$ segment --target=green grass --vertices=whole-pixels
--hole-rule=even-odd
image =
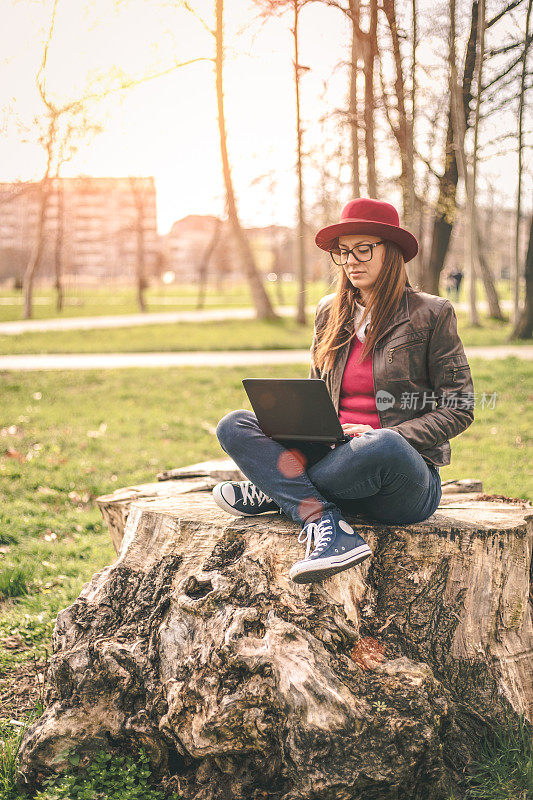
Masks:
[[[485,738],[482,744],[480,761],[471,770],[467,800],[530,800],[533,796],[533,750],[532,727],[521,716],[518,722],[507,720],[501,727]]]
[[[176,323],[119,328],[25,333],[18,335],[0,335],[0,355],[60,353],[95,353],[168,352],[216,350],[304,349],[310,347],[313,329],[313,315],[309,313],[306,326],[300,326],[291,317],[271,321],[249,320],[229,320],[218,322]],[[459,333],[465,346],[490,346],[506,344],[510,329],[510,324],[489,319],[481,314],[482,326],[478,328],[470,326],[465,312],[458,312],[458,325]],[[514,345],[532,344],[531,340],[513,340]]]
[[[48,287],[36,287],[34,291],[33,319],[132,314],[139,313],[135,287],[122,285],[117,287],[107,286],[100,288],[66,288],[64,295],[64,309],[57,313],[55,291]],[[148,288],[144,294],[148,312],[192,311],[196,308],[198,289],[192,284],[166,286],[161,284]],[[209,286],[205,295],[205,309],[252,306],[252,299],[248,283],[223,285],[218,290],[213,286]],[[13,321],[22,319],[23,299],[21,292],[3,287],[0,292],[0,321]],[[275,306],[281,304],[295,305],[298,294],[297,281],[281,282],[281,295],[275,284],[265,280],[265,288]],[[315,281],[308,284],[306,292],[308,304],[316,303],[321,296],[328,292],[326,281]]]
[[[243,349],[247,350],[309,348],[312,340],[313,322],[312,317],[306,326],[300,326],[290,318],[270,321],[249,320],[230,320],[219,322],[181,323],[83,331],[29,333],[13,336],[0,336],[0,354],[49,353],[164,352]]]
[[[0,410],[0,479],[3,496],[0,511],[0,599],[0,691],[8,685],[18,665],[51,652],[51,634],[58,611],[71,604],[94,573],[115,560],[115,553],[94,498],[131,484],[153,481],[158,471],[206,459],[226,456],[211,431],[221,417],[234,408],[250,408],[240,380],[245,376],[307,377],[306,364],[248,369],[185,369],[4,373],[0,375],[2,398]],[[472,477],[482,479],[486,492],[533,499],[532,485],[528,477],[532,425],[533,363],[513,358],[494,362],[473,359],[471,363],[477,395],[474,424],[452,442],[452,464],[441,471],[442,479]],[[497,396],[493,408],[480,408],[481,393]],[[16,637],[22,645],[16,650],[4,645],[6,637]],[[12,709],[0,713],[12,716]]]

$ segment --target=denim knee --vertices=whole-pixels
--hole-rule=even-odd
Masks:
[[[235,435],[237,427],[243,420],[254,416],[253,413],[245,409],[238,409],[230,412],[220,419],[216,428],[216,434],[219,442],[225,450],[224,443],[230,441]]]
[[[371,432],[372,434],[386,452],[387,460],[387,464],[391,465],[391,459],[397,457],[400,459],[405,458],[406,453],[411,447],[404,437],[399,432],[389,428],[380,428]]]

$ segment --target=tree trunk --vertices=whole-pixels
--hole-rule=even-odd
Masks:
[[[60,313],[63,309],[64,302],[62,276],[63,247],[64,229],[64,188],[60,177],[56,174],[57,190],[57,222],[54,263],[55,267],[56,310]]]
[[[529,339],[533,338],[533,213],[530,220],[529,240],[525,263],[525,281],[526,287],[524,308],[509,338]]]
[[[504,317],[500,305],[499,300],[494,281],[494,277],[486,258],[486,251],[482,237],[478,219],[476,214],[475,228],[477,239],[477,252],[479,260],[479,266],[487,300],[490,318],[504,321]]]
[[[481,91],[485,42],[485,0],[479,0],[477,43],[477,60],[476,77],[477,81],[476,94],[476,105],[474,127],[474,139],[472,159],[472,172],[471,187],[469,199],[470,253],[469,290],[471,313],[471,323],[473,319],[479,325],[476,303],[476,265],[481,265],[481,260],[479,247],[480,237],[476,212],[477,194],[478,141],[479,137]],[[468,170],[466,158],[464,158],[464,163],[467,174]],[[484,283],[487,276],[483,271]],[[464,138],[462,144],[464,155]]]
[[[429,165],[426,165],[426,169],[420,197],[418,201],[417,227],[416,231],[419,244],[419,252],[416,259],[417,265],[413,283],[418,287],[423,287],[425,283],[425,276],[428,260],[426,244],[426,232],[428,213],[430,206],[430,184],[431,182]],[[428,134],[428,141],[427,150],[428,154],[432,154],[437,137],[439,112],[437,110],[434,115],[431,127]]]
[[[294,48],[294,64],[295,86],[296,114],[297,140],[297,165],[298,187],[298,269],[299,285],[296,322],[301,325],[305,325],[306,321],[305,304],[306,294],[306,271],[305,220],[303,196],[302,159],[302,133],[300,111],[300,72],[298,38],[298,32],[299,0],[293,0],[294,26],[293,30]]]
[[[219,131],[223,174],[225,186],[228,216],[243,269],[248,280],[256,313],[258,319],[278,319],[263,285],[248,239],[240,223],[238,215],[232,181],[228,154],[224,106],[223,81],[223,0],[216,0],[216,87]]]
[[[439,281],[448,249],[457,209],[456,204],[456,194],[458,179],[458,172],[457,161],[453,143],[452,97],[450,92],[450,106],[448,117],[445,152],[445,163],[442,175],[439,180],[439,193],[433,227],[432,242],[428,267],[425,273],[424,290],[433,294],[439,294]],[[478,4],[476,0],[472,4],[471,24],[462,81],[462,92],[465,126],[468,127],[469,105],[471,98],[471,85],[475,67]]]
[[[198,268],[198,294],[196,307],[198,310],[204,308],[208,269],[211,258],[219,240],[222,228],[222,220],[217,217],[212,235],[202,255]]]
[[[352,518],[375,553],[367,562],[318,584],[303,587],[288,580],[289,566],[303,556],[296,524],[277,513],[252,519],[232,517],[216,507],[211,497],[212,475],[207,475],[204,492],[191,474],[210,471],[193,464],[180,492],[161,482],[166,494],[137,487],[100,498],[98,503],[123,505],[115,520],[126,519],[115,562],[96,573],[71,606],[58,614],[47,675],[46,709],[27,731],[21,743],[19,785],[27,789],[68,766],[67,750],[74,746],[82,757],[103,746],[111,750],[142,744],[147,750],[157,777],[184,800],[225,800],[270,797],[280,800],[325,800],[330,797],[429,800],[462,797],[469,762],[479,756],[481,735],[520,713],[533,716],[533,620],[528,600],[533,539],[533,512],[529,503],[492,502],[467,495],[445,495],[437,513],[419,525],[381,525],[364,517]]]
[[[519,313],[520,293],[520,232],[523,162],[523,152],[524,146],[523,137],[523,116],[525,97],[525,86],[527,71],[527,57],[530,45],[529,34],[529,26],[532,8],[532,0],[529,0],[526,19],[524,45],[522,57],[522,67],[519,102],[518,135],[518,178],[516,212],[515,233],[515,252],[512,286],[512,298],[513,302],[511,319],[513,326],[517,327]]]
[[[38,214],[36,238],[31,255],[25,270],[23,278],[24,310],[24,319],[31,319],[33,311],[33,291],[34,279],[42,257],[44,249],[44,233],[48,202],[49,192],[49,180],[47,176],[41,180],[39,187],[39,210]]]
[[[359,129],[358,106],[358,61],[360,50],[358,34],[360,29],[360,0],[349,0],[352,35],[351,56],[350,85],[349,94],[351,157],[352,195],[355,198],[360,197],[361,190],[360,185],[359,154]]]
[[[405,85],[396,16],[395,0],[383,0],[383,8],[388,22],[391,35],[393,56],[395,65],[395,82],[394,86],[397,105],[397,124],[392,126],[393,133],[397,141],[401,165],[400,183],[402,195],[402,204],[404,221],[407,226],[412,227],[414,220],[414,208],[412,207],[414,179],[413,172],[413,156],[412,121],[407,112]]]
[[[144,198],[145,191],[144,189],[143,180],[130,176],[129,181],[135,208],[136,215],[135,226],[136,252],[136,278],[137,300],[141,312],[146,312],[146,306],[144,294],[146,286],[145,265],[145,227],[144,223],[145,219]]]
[[[397,142],[401,166],[400,183],[402,194],[402,204],[404,224],[413,231],[415,223],[414,159],[413,127],[414,121],[413,116],[409,117],[407,110],[405,83],[396,14],[395,0],[383,0],[383,7],[388,23],[391,35],[393,56],[395,65],[395,90],[397,123],[394,123],[390,114],[387,115],[391,124],[392,131]],[[417,257],[407,265],[407,270],[410,280],[414,280],[418,270]],[[413,80],[414,78],[414,63],[413,65]]]
[[[374,85],[374,65],[377,46],[377,0],[370,0],[370,27],[364,51],[364,74],[365,96],[364,118],[365,130],[365,149],[367,165],[367,197],[377,199],[377,178],[375,158],[375,129],[374,116],[375,108]]]

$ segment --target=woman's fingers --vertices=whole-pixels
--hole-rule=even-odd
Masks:
[[[342,428],[345,433],[352,434],[357,434],[362,433],[368,430],[373,430],[372,426],[361,424],[357,424],[343,423]]]

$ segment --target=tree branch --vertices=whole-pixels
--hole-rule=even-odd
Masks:
[[[523,50],[519,57],[512,62],[506,69],[487,84],[482,86],[480,92],[482,94],[488,88],[493,85],[506,75],[518,64],[523,60],[528,49],[530,45],[533,40],[533,34],[530,34],[525,45]]]
[[[487,22],[485,27],[488,28],[495,24],[497,22],[507,13],[522,3],[522,0],[513,0],[513,1],[489,21]]]

